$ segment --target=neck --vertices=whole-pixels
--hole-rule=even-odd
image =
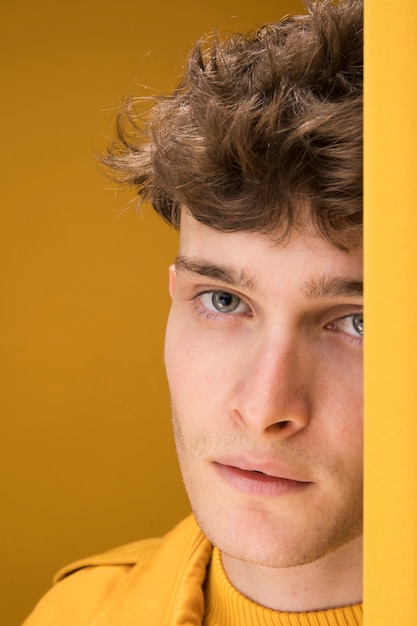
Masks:
[[[362,601],[362,537],[354,540],[314,562],[288,568],[274,568],[246,562],[222,553],[223,566],[231,584],[244,595],[260,605],[276,610],[292,612],[314,611],[351,605]]]

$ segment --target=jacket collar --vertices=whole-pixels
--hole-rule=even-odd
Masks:
[[[176,626],[187,624],[187,626],[201,626],[204,609],[203,582],[206,576],[206,569],[211,558],[212,546],[202,533],[191,515],[168,533],[157,547],[151,559],[144,559],[136,564],[125,581],[90,626],[118,626],[129,623],[138,624],[146,622],[147,626]]]

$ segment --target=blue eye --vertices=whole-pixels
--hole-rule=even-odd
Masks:
[[[363,311],[356,313],[347,315],[340,319],[334,322],[329,326],[334,330],[339,331],[347,335],[358,338],[358,339],[363,337]]]
[[[215,291],[206,295],[211,295],[211,302],[214,308],[218,311],[224,313],[230,313],[235,311],[239,307],[241,300],[239,297],[232,293],[224,291]]]
[[[363,336],[363,312],[362,312],[352,316],[352,324],[355,330],[359,335]]]
[[[211,313],[222,314],[226,315],[235,313],[238,314],[250,314],[250,308],[240,297],[233,293],[221,290],[212,290],[199,294],[199,300],[206,310]]]

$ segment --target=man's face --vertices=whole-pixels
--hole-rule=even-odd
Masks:
[[[170,269],[171,308],[166,337],[166,365],[172,400],[174,433],[183,477],[195,516],[208,538],[226,554],[238,559],[275,567],[287,567],[310,562],[342,547],[355,546],[362,530],[362,301],[360,288],[362,281],[362,251],[345,253],[311,232],[296,233],[284,244],[275,244],[273,238],[249,232],[223,233],[206,226],[184,213],[181,223],[180,248],[176,266]]]

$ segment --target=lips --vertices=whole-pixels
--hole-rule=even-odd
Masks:
[[[252,463],[246,460],[233,460],[229,461],[214,462],[214,465],[217,471],[224,480],[232,487],[238,491],[251,495],[269,497],[280,496],[295,493],[305,488],[313,483],[294,476],[292,471],[286,468],[280,468],[273,464],[262,464]]]

